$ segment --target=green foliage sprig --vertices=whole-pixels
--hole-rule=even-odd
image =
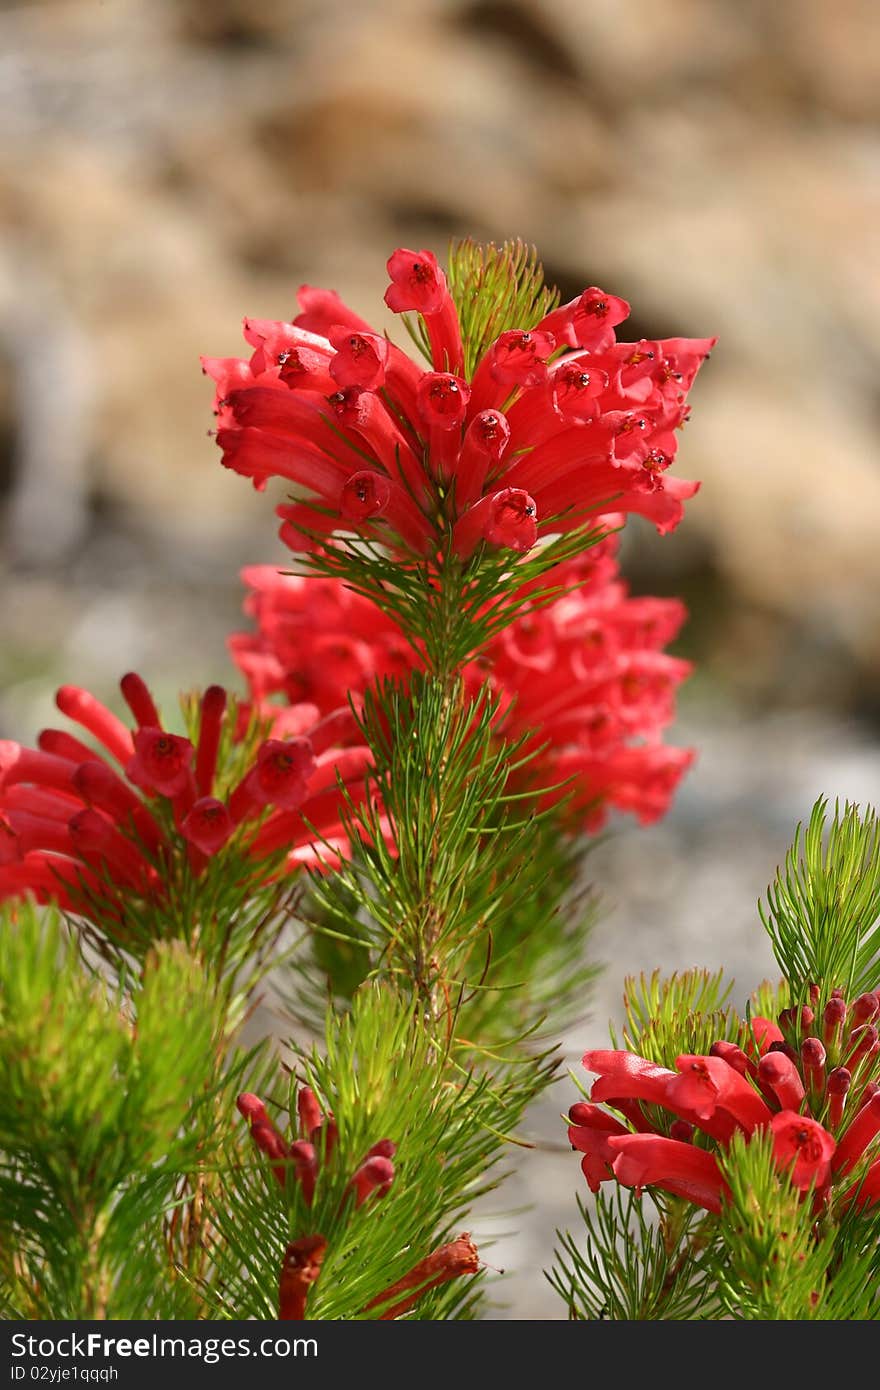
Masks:
[[[829,826],[826,800],[817,801],[805,830],[799,826],[793,843],[759,911],[777,959],[796,997],[802,997],[811,982],[827,989],[840,985],[848,996],[876,987],[880,970],[880,822],[872,808],[863,813],[854,805],[836,806]]]
[[[214,1108],[219,1091],[217,1071],[221,1010],[205,991],[202,967],[180,942],[159,943],[148,953],[141,976],[110,983],[83,970],[77,943],[66,934],[58,916],[23,905],[4,917],[0,950],[0,1299],[9,1318],[175,1317],[188,1315],[159,1243],[162,1219],[172,1206],[177,1182],[210,1158]],[[142,1239],[152,1229],[153,1242]]]
[[[627,1191],[617,1186],[608,1156],[609,1193],[601,1187],[592,1204],[579,1203],[583,1235],[562,1234],[551,1281],[575,1318],[732,1318],[740,1320],[877,1320],[880,1316],[880,1204],[875,1197],[880,1138],[877,1020],[880,1016],[880,835],[875,811],[848,805],[829,819],[826,801],[818,801],[805,831],[800,827],[760,913],[784,977],[776,987],[766,982],[755,992],[743,1019],[729,1004],[730,987],[720,973],[691,970],[662,979],[659,972],[627,982],[621,1046],[644,1076],[650,1063],[687,1072],[693,1059],[709,1059],[722,1069],[707,1085],[718,1085],[717,1108],[694,1109],[688,1123],[677,1106],[610,1098],[605,1103],[646,1135],[657,1185]],[[664,1189],[664,1157],[677,1147],[685,1153],[710,1148],[719,1174],[719,1210],[703,1211],[697,1178],[692,1205]],[[721,1089],[736,1072],[772,1109],[750,1123]],[[589,1106],[571,1122],[591,1128],[596,1120]],[[633,1133],[611,1117],[608,1134]],[[802,1163],[807,1177],[795,1178],[794,1163]],[[764,1068],[776,1051],[780,1065]]]

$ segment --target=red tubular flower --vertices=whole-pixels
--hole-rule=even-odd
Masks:
[[[782,1032],[779,1026],[771,1020],[760,1017],[753,1017],[750,1021],[750,1030],[746,1045],[747,1049],[752,1057],[760,1059],[776,1044],[784,1041]]]
[[[436,430],[443,434],[452,434],[462,428],[465,419],[471,392],[466,382],[450,373],[427,373],[422,376],[417,392],[417,404],[422,419],[430,430]]]
[[[0,864],[8,865],[22,863],[30,850],[48,850],[70,855],[73,850],[73,840],[70,829],[64,820],[53,816],[35,815],[25,811],[10,808],[8,813],[0,813]]]
[[[89,731],[120,763],[125,764],[132,755],[132,735],[116,717],[87,691],[73,686],[62,686],[56,693],[56,703],[60,711]]]
[[[306,737],[284,740],[270,739],[259,748],[255,765],[249,776],[252,793],[264,804],[274,805],[287,809],[297,809],[302,803],[304,792],[315,770],[315,761],[311,743]]]
[[[850,1072],[844,1067],[838,1067],[829,1073],[826,1085],[826,1090],[828,1098],[828,1108],[829,1122],[832,1128],[836,1128],[841,1122],[848,1093],[850,1089],[852,1080]]]
[[[542,386],[548,379],[547,363],[556,346],[555,338],[550,334],[538,331],[509,330],[501,333],[475,373],[472,392],[473,410],[478,411],[502,407],[512,388],[528,388]]]
[[[248,1122],[251,1137],[257,1148],[274,1162],[272,1170],[276,1180],[281,1188],[285,1188],[287,1175],[287,1161],[290,1157],[290,1149],[276,1127],[269,1118],[262,1100],[252,1093],[242,1093],[237,1097],[236,1104],[239,1111]]]
[[[827,1049],[836,1053],[840,1045],[844,1020],[846,1016],[846,1005],[842,998],[831,997],[826,1004],[823,1014],[823,1028],[822,1039]]]
[[[121,678],[120,687],[124,698],[136,720],[138,727],[159,727],[161,722],[157,709],[147,686],[137,673],[131,672]]]
[[[196,756],[196,768],[195,773],[196,785],[199,795],[204,798],[209,797],[212,790],[222,729],[222,725],[227,703],[227,693],[221,686],[213,685],[206,690],[202,698],[200,726]]]
[[[391,1139],[383,1139],[372,1145],[368,1152],[367,1157],[378,1156],[387,1159],[393,1158],[396,1152],[396,1145]]]
[[[304,1200],[307,1206],[312,1206],[318,1169],[318,1162],[315,1148],[311,1143],[303,1141],[295,1141],[289,1145],[289,1155],[294,1165],[294,1173],[301,1186]]]
[[[91,759],[80,763],[73,775],[73,784],[85,803],[105,813],[120,827],[131,826],[136,837],[153,856],[159,853],[163,838],[163,832],[158,822],[132,788],[105,763]]]
[[[437,370],[457,372],[461,369],[463,354],[458,315],[448,289],[445,275],[430,251],[415,252],[402,248],[395,251],[387,262],[387,269],[392,282],[385,294],[385,303],[395,312],[415,311],[422,315],[429,335],[433,365]]]
[[[830,1178],[831,1162],[836,1146],[834,1138],[816,1121],[790,1110],[782,1110],[770,1120],[769,1128],[773,1136],[774,1157],[781,1170],[790,1171],[792,1183],[803,1191],[812,1185],[819,1189],[824,1188]]]
[[[826,1085],[826,1050],[819,1039],[813,1036],[804,1039],[801,1048],[801,1058],[804,1078],[811,1106],[817,1103],[818,1098],[824,1093]]]
[[[371,1153],[356,1170],[348,1187],[355,1197],[355,1206],[359,1208],[372,1196],[378,1199],[389,1191],[394,1177],[394,1166],[389,1157],[382,1154]]]
[[[242,1116],[250,1122],[268,1121],[268,1117],[263,1100],[253,1093],[240,1093],[236,1100],[236,1106]]]
[[[779,1050],[766,1053],[758,1065],[758,1079],[773,1092],[779,1104],[786,1110],[798,1111],[804,1099],[805,1089],[795,1062]]]
[[[183,820],[180,829],[184,838],[204,854],[210,856],[216,854],[228,841],[234,830],[234,824],[225,803],[213,797],[201,797],[195,801]]]
[[[0,740],[0,786],[3,790],[16,784],[25,783],[54,789],[63,793],[75,793],[73,777],[77,765],[74,761],[38,750],[27,749],[12,741]]]
[[[709,1055],[721,1057],[732,1068],[742,1076],[755,1075],[757,1070],[755,1066],[746,1055],[742,1048],[726,1040],[720,1040],[712,1044]]]
[[[403,487],[379,472],[363,469],[351,475],[345,482],[339,496],[339,514],[342,519],[357,523],[373,518],[387,520],[416,553],[425,553],[429,542],[430,532],[428,522]]]
[[[510,439],[510,426],[505,416],[499,411],[487,410],[476,413],[468,425],[455,467],[455,499],[458,511],[462,514],[478,500],[488,475],[497,467]]]
[[[367,1310],[382,1307],[393,1299],[400,1300],[383,1309],[379,1320],[393,1320],[403,1315],[429,1290],[457,1277],[476,1274],[480,1268],[479,1254],[468,1233],[464,1233],[455,1240],[440,1247],[415,1265],[411,1271],[379,1294],[366,1305]]]
[[[71,817],[68,823],[68,830],[74,853],[91,867],[106,870],[123,889],[130,889],[139,894],[146,894],[160,882],[156,871],[130,841],[122,835],[106,817],[94,809],[85,808]],[[51,848],[49,844],[44,840],[41,848]]]
[[[37,849],[26,854],[21,862],[0,866],[0,899],[13,899],[29,896],[42,904],[54,901],[66,910],[73,912],[78,910],[84,891],[93,896],[103,891],[102,881],[83,863],[52,852]],[[104,906],[108,917],[119,919],[121,915],[117,904],[109,903]]]
[[[534,325],[505,324],[466,379],[459,317],[444,274],[432,253],[401,248],[390,257],[386,303],[395,312],[421,314],[427,332],[432,370],[426,371],[344,305],[333,292],[304,287],[300,292],[301,312],[293,324],[246,320],[245,337],[253,349],[249,359],[202,359],[216,386],[217,439],[225,465],[263,487],[270,476],[283,477],[303,493],[282,511],[284,539],[301,549],[354,529],[406,557],[436,559],[451,528],[461,558],[470,558],[482,538],[522,554],[544,537],[602,520],[609,511],[642,513],[663,532],[673,529],[698,485],[671,476],[679,429],[688,415],[687,392],[714,339],[618,343],[615,330],[629,311],[626,302],[594,287]],[[392,482],[406,497],[390,506],[376,477]],[[493,498],[527,495],[514,516]],[[367,497],[358,498],[359,474],[374,475]]]
[[[455,467],[461,450],[462,432],[471,390],[464,380],[449,373],[430,373],[424,375],[417,389],[416,400],[418,412],[427,432],[429,461],[435,477],[441,482],[446,482]]]
[[[624,1050],[599,1050],[586,1052],[582,1060],[583,1066],[589,1071],[599,1073],[599,1078],[593,1085],[590,1098],[595,1102],[606,1100],[613,1105],[616,1099],[635,1099],[661,1105],[665,1104],[668,1082],[675,1079],[676,1073]]]
[[[385,303],[395,312],[415,311],[426,317],[434,316],[442,310],[448,293],[445,274],[440,268],[436,258],[430,251],[424,250],[418,252],[400,248],[393,253],[387,262],[387,270],[392,282],[385,294]]]
[[[629,1133],[625,1126],[598,1106],[578,1103],[570,1107],[568,1136],[573,1147],[585,1154],[580,1164],[591,1191],[598,1193],[601,1183],[611,1177],[614,1154],[607,1141],[611,1135],[624,1135]]]
[[[615,1177],[624,1186],[640,1189],[646,1186],[656,1186],[714,1212],[719,1212],[726,1187],[713,1154],[678,1140],[650,1134],[609,1137],[608,1146],[614,1156],[612,1165]]]
[[[272,1172],[279,1186],[285,1188],[287,1170],[286,1161],[289,1157],[289,1151],[275,1128],[270,1124],[257,1121],[251,1124],[250,1131],[251,1136],[257,1148],[272,1160],[283,1160],[272,1164]]]
[[[692,1112],[698,1123],[705,1127],[705,1122],[712,1119],[718,1109],[728,1113],[742,1129],[749,1133],[770,1118],[770,1111],[746,1079],[722,1058],[684,1055],[675,1058],[679,1074],[666,1085],[666,1105],[680,1113],[683,1108]]]
[[[135,754],[128,762],[125,769],[127,778],[133,783],[149,793],[158,793],[171,798],[183,791],[188,784],[191,774],[190,770],[195,750],[188,739],[167,733],[160,728],[140,728],[136,733],[134,742]]]
[[[305,1138],[309,1139],[315,1130],[322,1126],[323,1116],[314,1092],[309,1086],[301,1086],[297,1095],[297,1110],[301,1133]]]
[[[845,1059],[847,1067],[853,1072],[867,1059],[876,1055],[880,1047],[880,1041],[877,1028],[871,1024],[866,1024],[854,1030],[850,1037],[850,1043],[854,1044]]]
[[[330,360],[329,371],[334,380],[341,387],[356,386],[366,390],[378,390],[384,383],[389,351],[388,340],[374,333],[353,331],[343,326],[329,330],[328,336],[329,344],[337,351]]]
[[[597,287],[589,287],[577,298],[551,312],[538,326],[542,330],[553,334],[558,343],[564,342],[573,347],[587,348],[593,352],[601,352],[614,344],[614,335],[612,330],[629,316],[630,306],[626,301],[606,293]]]
[[[78,763],[94,756],[94,749],[65,731],[50,729],[44,729],[38,734],[37,745],[40,750],[73,763]]]
[[[304,1320],[307,1298],[312,1286],[319,1278],[327,1247],[327,1240],[321,1235],[299,1237],[287,1245],[279,1280],[279,1320]]]
[[[278,528],[278,535],[291,550],[301,550],[305,552],[316,549],[338,529],[339,519],[314,511],[308,506],[297,503],[285,503],[274,510],[282,520]]]
[[[880,1093],[872,1094],[851,1121],[838,1145],[834,1163],[835,1172],[846,1173],[852,1168],[880,1132]]]
[[[874,991],[864,993],[853,1002],[850,1009],[850,1018],[851,1024],[854,1028],[872,1021],[880,1012],[880,994]]]
[[[533,547],[537,534],[537,510],[533,499],[523,489],[507,487],[496,493],[485,496],[458,520],[453,532],[453,543],[456,553],[464,560],[471,555],[481,540],[524,553]]]

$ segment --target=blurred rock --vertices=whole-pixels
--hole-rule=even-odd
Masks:
[[[199,354],[238,354],[241,316],[289,317],[300,282],[330,285],[383,328],[384,261],[395,245],[429,246],[442,256],[451,235],[533,241],[566,297],[595,282],[631,300],[633,336],[719,335],[720,343],[696,386],[677,471],[704,482],[678,534],[661,540],[646,527],[628,527],[625,561],[639,591],[684,592],[693,612],[683,645],[701,666],[684,694],[681,742],[696,742],[702,755],[669,822],[616,837],[592,859],[596,880],[618,907],[601,927],[594,950],[611,963],[587,1026],[566,1038],[573,1067],[590,1040],[600,1041],[628,970],[727,962],[746,991],[769,968],[753,904],[818,793],[880,799],[877,747],[846,712],[880,723],[880,482],[876,446],[880,336],[880,265],[876,253],[880,172],[880,49],[874,0],[665,0],[590,0],[261,0],[40,0],[0,7],[0,487],[4,504],[3,640],[0,644],[0,735],[29,739],[52,716],[51,689],[64,679],[86,684],[118,706],[117,677],[139,666],[169,710],[178,687],[229,679],[224,635],[241,624],[237,568],[247,561],[285,564],[268,500],[220,467]],[[538,1150],[516,1150],[517,1182],[504,1201],[538,1203],[531,1216],[511,1216],[497,1258],[515,1269],[506,1317],[560,1317],[563,1309],[538,1273],[551,1259],[553,1225],[572,1223],[581,1179],[557,1119],[571,1099],[564,1083],[529,1122]]]

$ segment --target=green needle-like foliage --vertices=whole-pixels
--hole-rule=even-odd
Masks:
[[[713,1286],[713,1270],[704,1257],[703,1215],[672,1199],[655,1202],[619,1188],[608,1195],[600,1192],[592,1208],[577,1198],[585,1234],[580,1240],[568,1233],[557,1232],[562,1248],[547,1278],[568,1306],[571,1320],[694,1320],[720,1317],[721,1305]]]
[[[867,1214],[852,1206],[839,1220],[817,1219],[810,1200],[803,1201],[795,1187],[780,1182],[768,1136],[756,1136],[747,1144],[742,1136],[735,1136],[721,1166],[731,1190],[718,1224],[724,1251],[718,1254],[718,1287],[729,1315],[750,1320],[880,1320],[880,1215]]]
[[[799,825],[794,842],[759,910],[779,964],[789,983],[794,997],[804,997],[809,983],[817,984],[825,995],[834,986],[842,987],[848,997],[875,987],[880,971],[880,823],[872,808],[861,813],[856,805],[837,806],[829,827],[826,800],[816,802],[805,832]]]
[[[707,1053],[715,1041],[721,1039],[738,1040],[742,1027],[740,1019],[728,1002],[733,984],[724,980],[723,973],[694,969],[673,974],[664,979],[659,971],[626,980],[624,998],[625,1018],[622,1047],[667,1067],[673,1067],[677,1054],[701,1055]],[[611,1029],[614,1046],[618,1045]]]
[[[730,1314],[747,1319],[801,1320],[813,1317],[825,1286],[828,1266],[833,1253],[833,1239],[816,1240],[813,1233],[814,1218],[811,1203],[802,1201],[800,1192],[790,1183],[781,1182],[774,1160],[771,1135],[754,1136],[747,1143],[742,1135],[735,1135],[720,1165],[730,1188],[730,1197],[724,1205],[718,1227],[726,1258],[719,1270],[719,1286]]]
[[[498,907],[488,934],[487,951],[479,977],[475,973],[476,961],[459,996],[457,1031],[459,1036],[491,1045],[503,1044],[512,1034],[542,1032],[558,1037],[561,1030],[586,1013],[596,969],[587,959],[586,946],[600,907],[594,891],[583,883],[588,856],[581,843],[561,837],[554,816],[535,816],[528,827],[528,854],[522,857],[514,872],[497,878]]]
[[[173,1199],[175,1184],[205,1158],[217,1064],[218,1009],[205,990],[202,969],[181,943],[159,943],[146,958],[142,977],[127,991],[83,970],[78,945],[66,935],[57,915],[23,905],[5,916],[0,943],[0,1294],[8,1317],[68,1318],[180,1316],[180,1300],[160,1251],[161,1221]]]
[[[576,529],[550,538],[519,559],[510,551],[482,543],[466,562],[459,561],[448,544],[438,561],[407,561],[389,554],[374,540],[355,536],[297,557],[292,573],[323,576],[335,579],[378,606],[398,624],[427,668],[439,673],[455,672],[519,617],[525,607],[535,611],[567,592],[554,573],[559,565],[579,555],[612,533],[588,519]],[[435,519],[442,535],[448,520],[441,512]],[[613,509],[614,497],[607,498],[609,512]]]
[[[335,875],[313,885],[325,966],[330,965],[330,987],[334,991],[332,941],[338,942],[344,994],[354,961],[364,973],[377,972],[400,979],[445,1028],[466,999],[474,1025],[500,1010],[499,992],[525,982],[524,970],[541,948],[541,930],[548,925],[547,945],[571,973],[573,989],[581,990],[586,981],[575,959],[591,922],[588,912],[567,917],[560,903],[574,876],[574,859],[560,846],[555,819],[529,810],[530,800],[509,797],[508,780],[519,751],[496,736],[497,706],[486,692],[466,700],[461,687],[417,672],[405,684],[388,679],[367,693],[360,718],[363,735],[375,754],[375,766],[368,776],[369,806],[348,812],[350,836],[361,839],[361,851]],[[518,1024],[535,1022],[534,995],[525,990],[512,1006]],[[497,1041],[499,1029],[492,1026],[484,1041]],[[487,997],[481,1006],[473,1002],[479,991]],[[546,1000],[549,983],[535,993]]]
[[[459,316],[465,357],[465,377],[470,379],[477,364],[500,333],[509,329],[532,330],[559,302],[559,292],[545,284],[543,267],[538,259],[536,248],[517,240],[484,244],[465,239],[451,244],[448,259],[448,283]]]
[[[242,1135],[213,1219],[219,1233],[213,1287],[214,1316],[270,1318],[277,1314],[279,1274],[287,1242],[320,1234],[328,1244],[321,1273],[308,1299],[309,1318],[358,1320],[380,1318],[383,1305],[367,1306],[430,1253],[459,1233],[467,1206],[499,1180],[494,1170],[506,1147],[499,1130],[513,1131],[527,1103],[546,1082],[547,1064],[539,1059],[520,1084],[504,1085],[481,1073],[450,1067],[418,1010],[389,984],[371,984],[359,990],[349,1014],[328,1013],[324,1045],[299,1054],[299,1071],[339,1130],[331,1154],[318,1143],[320,1167],[313,1201],[309,1203],[290,1163],[283,1188],[270,1161],[249,1147],[245,1127],[234,1115],[229,1124]],[[395,1144],[393,1184],[385,1195],[373,1194],[358,1208],[351,1189],[352,1176],[373,1145],[387,1139]],[[283,1134],[291,1131],[290,1115],[296,1116],[296,1079],[290,1094],[273,1119]],[[454,1306],[475,1291],[458,1289],[433,1296],[425,1308],[433,1318],[444,1300]],[[410,1316],[424,1315],[418,1305]]]
[[[480,360],[500,333],[511,329],[530,330],[558,305],[560,297],[556,289],[545,284],[543,267],[538,259],[536,248],[517,239],[504,241],[500,246],[494,243],[481,244],[467,238],[451,242],[447,262],[448,285],[458,314],[464,352],[464,377],[470,381]],[[421,314],[402,314],[402,318],[409,336],[430,364],[432,359],[429,335]]]

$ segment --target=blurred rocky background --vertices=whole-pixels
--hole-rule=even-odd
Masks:
[[[300,282],[333,286],[365,317],[379,320],[387,254],[400,243],[444,252],[450,236],[534,241],[565,298],[594,282],[633,302],[632,336],[719,335],[721,342],[696,386],[677,471],[704,481],[678,533],[660,541],[647,527],[629,527],[624,563],[637,591],[684,594],[693,617],[678,650],[700,664],[682,699],[676,741],[697,744],[701,757],[667,822],[644,831],[624,826],[595,852],[592,871],[609,905],[595,947],[608,966],[584,1024],[565,1037],[572,1062],[603,1039],[627,970],[729,964],[743,994],[772,969],[754,908],[798,821],[820,793],[876,803],[880,797],[880,471],[877,460],[880,347],[880,15],[874,0],[626,0],[165,0],[48,0],[0,5],[0,469],[3,601],[0,652],[0,735],[33,739],[61,679],[85,684],[112,701],[119,674],[136,666],[169,701],[178,687],[229,678],[224,636],[240,622],[239,564],[283,559],[267,502],[222,468],[208,434],[211,393],[197,355],[238,354],[241,316],[289,317]],[[516,1150],[517,1181],[504,1200],[535,1205],[481,1231],[506,1232],[487,1257],[512,1272],[498,1288],[498,1317],[561,1317],[564,1309],[539,1274],[551,1258],[553,1226],[571,1223],[582,1179],[557,1117],[575,1094],[566,1081],[530,1125],[538,1150]]]

